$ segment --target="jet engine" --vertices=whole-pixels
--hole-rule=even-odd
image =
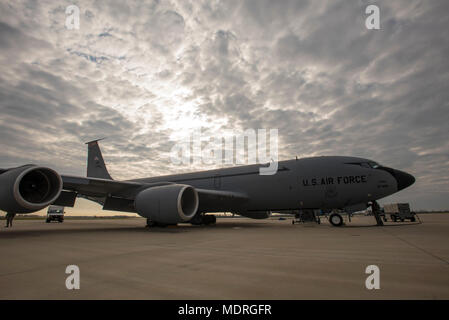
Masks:
[[[182,222],[186,222],[192,219],[198,210],[199,202],[198,192],[191,186],[179,184],[173,184],[171,185],[167,185],[149,188],[142,191],[135,197],[135,208],[138,214],[151,220],[156,222],[168,224],[173,224]]]
[[[49,168],[32,165],[27,165],[20,167],[10,169],[0,174],[0,209],[4,211],[8,211],[16,213],[31,213],[42,209],[54,202],[59,196],[61,192],[63,184],[61,177],[57,172]]]

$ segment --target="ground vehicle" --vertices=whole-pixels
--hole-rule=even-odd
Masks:
[[[55,206],[53,205],[48,207],[46,222],[49,223],[52,221],[57,221],[61,223],[64,221],[64,207],[60,206]]]
[[[391,220],[395,222],[399,220],[403,222],[406,218],[407,219],[413,222],[416,220],[415,215],[415,213],[410,211],[410,205],[407,203],[394,203],[392,204],[388,204],[384,205],[385,219],[388,214],[390,216]]]
[[[308,222],[315,222],[319,224],[321,223],[320,216],[319,218],[320,212],[320,210],[316,209],[303,209],[295,213],[295,217],[293,221],[292,219],[292,224],[298,223],[301,222],[303,223]]]

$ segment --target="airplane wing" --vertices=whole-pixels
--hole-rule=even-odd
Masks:
[[[231,208],[236,208],[248,201],[249,199],[247,195],[243,193],[231,191],[222,190],[200,189],[196,189],[198,193],[199,197],[199,205],[200,211],[209,212],[230,211]]]
[[[238,200],[242,200],[246,201],[248,199],[247,195],[244,194],[239,192],[227,191],[218,190],[202,189],[196,189],[198,192],[200,197],[213,199],[214,200],[233,199]]]
[[[160,192],[156,198],[150,198],[155,193],[150,193],[145,206],[157,204],[161,196],[164,201],[163,205],[179,203],[177,208],[182,205],[179,201],[181,193],[176,194],[180,189],[177,181],[147,182],[140,180],[131,180],[123,181],[113,180],[108,172],[98,144],[98,140],[88,142],[88,156],[87,177],[66,175],[60,175],[52,169],[33,165],[29,165],[8,169],[0,169],[0,174],[2,178],[3,186],[14,188],[18,180],[22,182],[28,198],[39,198],[39,203],[30,205],[24,201],[25,205],[17,204],[17,198],[10,197],[8,192],[2,201],[5,207],[26,212],[36,210],[51,204],[69,207],[74,207],[77,196],[102,204],[104,209],[109,210],[131,212],[136,212],[135,202],[141,192],[148,189],[166,186],[163,190],[159,189],[153,191]],[[246,195],[235,191],[196,188],[189,186],[199,196],[195,197],[197,202],[195,212],[209,212],[230,211],[239,207],[249,199]],[[187,190],[184,186],[181,190]]]
[[[144,183],[128,181],[121,181],[99,178],[72,176],[62,175],[63,189],[60,196],[54,204],[70,207],[74,207],[76,197],[84,198],[98,203],[103,205],[103,209],[108,210],[131,212],[135,212],[134,205],[135,196],[141,191],[148,188],[170,184],[170,182],[148,183]]]
[[[97,178],[70,176],[61,176],[63,183],[63,192],[61,198],[54,204],[69,206],[73,206],[75,199],[76,196],[85,198],[99,203],[103,205],[103,209],[108,210],[134,212],[134,200],[137,194],[145,189],[175,183],[171,182],[145,183],[130,181],[121,181]],[[226,210],[230,208],[235,207],[247,201],[248,197],[244,194],[237,192],[221,190],[201,189],[195,189],[198,193],[200,206],[200,210]],[[71,201],[65,201],[64,197],[69,197]]]
[[[62,175],[63,185],[64,190],[74,191],[85,196],[98,197],[105,197],[109,195],[113,195],[117,197],[122,197],[126,198],[135,196],[135,193],[145,188],[170,184],[170,182],[152,183],[143,183],[128,181],[121,181],[98,178],[85,177],[69,176]]]

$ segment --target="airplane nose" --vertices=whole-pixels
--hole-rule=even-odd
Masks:
[[[402,171],[394,169],[394,176],[397,181],[397,185],[398,191],[399,191],[408,187],[414,183],[415,182],[415,178],[412,175]]]
[[[399,191],[408,187],[414,183],[415,181],[415,177],[403,171],[398,170],[386,167],[380,167],[378,168],[388,172],[396,179],[397,183],[397,191]]]

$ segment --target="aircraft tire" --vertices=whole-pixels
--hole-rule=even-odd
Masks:
[[[338,227],[343,225],[343,218],[340,214],[336,213],[334,213],[329,216],[329,222],[334,226]]]
[[[209,225],[216,224],[216,216],[214,215],[204,215],[203,218],[203,222],[205,225]]]
[[[147,219],[147,222],[146,227],[149,228],[156,228],[154,227],[161,228],[165,228],[169,226],[175,226],[178,224],[169,224],[161,223]]]

